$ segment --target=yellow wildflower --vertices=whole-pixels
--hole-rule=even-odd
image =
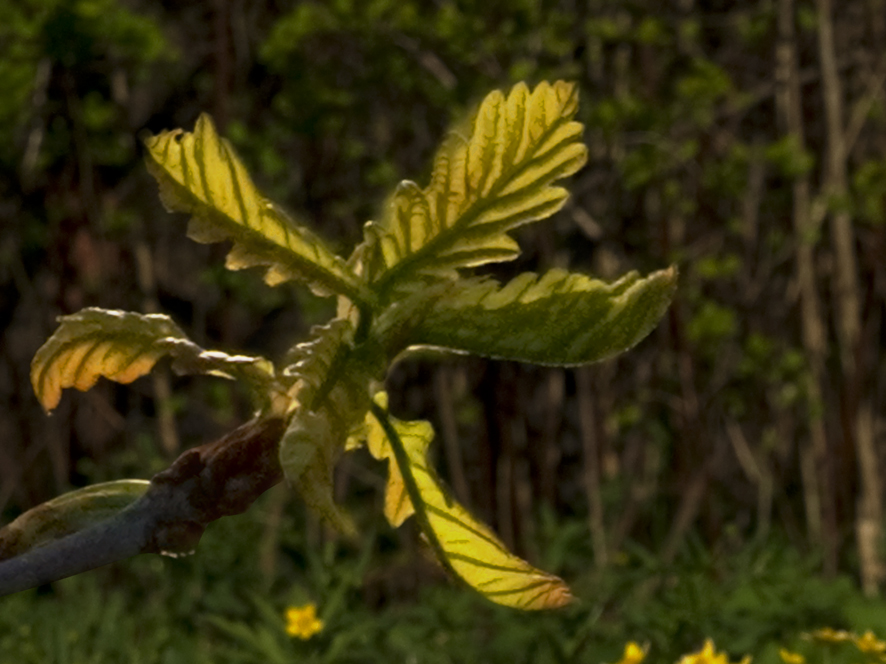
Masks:
[[[728,655],[724,652],[717,653],[712,639],[707,639],[702,649],[696,653],[685,655],[679,660],[678,664],[729,664]],[[740,664],[750,664],[751,656],[745,656],[740,662]]]
[[[680,660],[678,664],[728,664],[728,659],[725,653],[716,654],[714,643],[711,639],[707,639],[701,650],[695,653],[684,655]]]
[[[782,660],[786,664],[805,664],[806,661],[804,656],[799,653],[793,652],[783,648],[779,648],[779,654]]]
[[[886,642],[880,640],[874,635],[872,631],[868,630],[861,636],[854,639],[856,645],[861,652],[867,654],[876,654],[881,655],[886,653]]]
[[[644,648],[640,646],[635,642],[631,641],[626,644],[623,656],[616,664],[638,664],[644,660],[648,651],[648,646]]]
[[[307,640],[323,629],[324,625],[323,621],[316,617],[316,606],[312,603],[299,607],[289,607],[286,611],[286,630],[289,635],[303,640]]]
[[[835,630],[829,627],[825,627],[811,632],[809,635],[813,640],[824,643],[839,643],[854,640],[854,636],[848,632],[841,630]]]

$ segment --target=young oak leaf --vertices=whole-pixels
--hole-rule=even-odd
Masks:
[[[388,480],[386,484],[384,514],[389,523],[396,528],[402,525],[415,511],[409,497],[400,468],[394,457],[394,452],[379,422],[372,413],[368,412],[362,425],[353,431],[346,444],[346,452],[365,446],[372,456],[379,460],[388,460]],[[426,433],[430,424],[425,421],[395,421],[401,436],[414,432],[418,435]],[[388,403],[388,394],[381,390],[372,399],[386,410]],[[428,435],[433,436],[432,429]]]
[[[336,434],[334,424],[326,412],[313,412],[306,409],[299,409],[294,413],[280,444],[280,462],[288,482],[296,488],[307,505],[343,534],[352,537],[358,532],[351,516],[335,502],[333,490],[333,471],[343,449],[336,445]]]
[[[404,422],[390,416],[383,408],[375,406],[361,433],[371,454],[379,459],[388,459],[389,477],[386,492],[385,514],[393,526],[398,526],[411,515],[415,514],[424,533],[441,563],[469,585],[492,601],[506,606],[527,610],[549,609],[564,606],[573,600],[567,586],[560,578],[537,569],[510,552],[497,536],[486,526],[478,521],[446,492],[428,461],[428,448],[433,437],[433,429],[427,421]],[[386,394],[380,392],[375,401],[385,403]]]
[[[677,270],[670,268],[641,278],[635,271],[610,284],[579,274],[555,268],[541,276],[526,272],[503,286],[492,280],[484,279],[462,280],[440,289],[442,294],[435,298],[414,296],[415,304],[405,302],[379,319],[378,333],[398,346],[432,346],[489,357],[546,365],[582,365],[607,358],[626,350],[642,340],[657,324],[669,305],[676,287]]]
[[[357,534],[351,517],[335,503],[333,495],[333,470],[353,430],[361,426],[369,407],[369,396],[372,384],[383,376],[384,357],[365,346],[354,347],[353,342],[354,328],[349,320],[335,319],[326,325],[313,327],[311,340],[295,347],[289,354],[290,365],[283,371],[295,381],[291,394],[295,407],[286,431],[280,443],[280,462],[287,480],[298,489],[307,504],[343,533],[350,535]]]
[[[235,242],[225,262],[228,269],[237,270],[255,266],[268,266],[265,279],[270,286],[292,279],[302,279],[319,295],[343,294],[361,303],[371,296],[359,279],[345,264],[344,260],[332,252],[321,239],[304,226],[297,223],[259,193],[230,143],[218,135],[209,116],[203,113],[198,119],[193,134],[180,130],[168,131],[146,139],[148,169],[158,182],[161,198],[168,209],[193,214],[188,230],[189,237],[198,242],[209,243],[230,239]]]
[[[166,315],[136,313],[88,307],[75,314],[59,317],[60,326],[35,354],[31,367],[31,382],[37,398],[48,413],[59,404],[62,389],[73,387],[82,391],[90,390],[101,376],[125,385],[149,373],[158,360],[167,355],[173,357],[173,368],[179,373],[194,373],[243,378],[259,394],[269,393],[274,387],[274,367],[264,358],[238,355],[233,356],[217,351],[206,351],[189,340],[181,329]]]
[[[531,91],[521,82],[506,96],[498,91],[489,94],[463,131],[452,132],[436,155],[430,184],[425,190],[408,181],[401,184],[386,207],[385,216],[380,224],[367,224],[367,243],[376,243],[385,265],[378,278],[380,291],[399,281],[410,281],[417,276],[454,278],[456,269],[512,259],[520,253],[516,242],[505,233],[519,226],[545,218],[561,208],[569,195],[564,188],[550,186],[553,182],[576,172],[586,161],[587,149],[581,141],[582,125],[573,120],[578,104],[576,85],[561,81],[551,84],[544,82]]]

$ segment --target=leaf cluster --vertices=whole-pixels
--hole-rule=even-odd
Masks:
[[[274,469],[237,465],[237,446],[249,447],[251,431],[265,438],[278,428],[262,422],[283,422],[276,459],[286,479],[316,511],[345,534],[356,536],[354,521],[333,498],[332,475],[341,454],[363,446],[389,466],[385,514],[394,527],[413,515],[436,556],[448,571],[495,602],[523,609],[560,607],[572,599],[565,582],[512,555],[494,533],[453,500],[435,474],[427,453],[434,434],[428,422],[403,422],[388,413],[383,381],[394,360],[420,347],[558,366],[584,365],[622,352],[646,336],[663,314],[675,289],[676,271],[672,268],[642,278],[634,272],[610,284],[561,270],[521,275],[504,285],[466,273],[470,268],[515,258],[520,251],[510,231],[548,217],[564,206],[569,193],[555,183],[575,173],[586,161],[575,85],[563,81],[490,93],[471,117],[447,135],[435,157],[427,186],[404,180],[387,200],[377,220],[365,223],[363,240],[347,258],[337,255],[322,238],[260,193],[228,141],[219,136],[209,116],[201,116],[192,132],[168,131],[147,139],[148,165],[168,209],[191,215],[187,234],[198,243],[232,241],[225,265],[232,270],[261,266],[269,286],[296,280],[320,295],[338,298],[338,316],[291,349],[282,363],[201,349],[166,316],[91,309],[61,319],[59,328],[34,357],[32,380],[37,396],[48,411],[57,406],[63,388],[89,389],[100,376],[125,384],[149,372],[161,357],[169,356],[178,372],[216,375],[243,381],[254,395],[258,418],[223,445],[183,455],[170,470],[156,476],[145,496],[107,520],[98,517],[96,529],[144,509],[144,500],[158,506],[163,485],[178,490],[198,525],[229,512],[206,509],[209,494],[239,507],[254,491],[241,488],[251,471],[274,479]],[[90,506],[87,500],[61,502],[54,512],[61,534],[78,528],[65,525]],[[186,527],[183,539],[190,545],[193,533]]]

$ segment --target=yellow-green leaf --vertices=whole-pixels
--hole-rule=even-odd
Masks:
[[[414,303],[404,302],[399,308],[386,313],[378,322],[378,333],[399,346],[420,345],[433,346],[490,357],[548,365],[580,365],[608,358],[635,345],[651,331],[665,313],[676,287],[677,271],[672,268],[641,278],[635,271],[610,284],[579,274],[555,268],[542,276],[526,272],[503,286],[492,280],[482,279],[462,280],[441,288],[439,297],[414,295]]]
[[[10,558],[98,523],[120,512],[141,497],[148,489],[150,482],[145,480],[119,480],[90,486],[67,493],[44,503],[22,514],[0,531],[0,560]]]
[[[382,288],[420,276],[454,278],[454,269],[513,259],[520,251],[507,232],[521,225],[547,217],[562,207],[569,193],[551,183],[574,173],[586,162],[587,150],[581,141],[582,125],[573,120],[578,104],[576,85],[560,81],[553,84],[543,83],[531,91],[522,83],[515,86],[507,96],[497,91],[487,96],[468,125],[450,134],[436,156],[430,184],[425,190],[410,182],[403,182],[389,202],[381,224],[367,224],[367,242],[377,245],[385,268],[378,277]]]
[[[292,279],[305,280],[319,295],[344,294],[358,302],[366,301],[370,296],[360,280],[322,240],[304,226],[296,222],[259,193],[230,143],[218,135],[209,116],[204,114],[199,117],[193,133],[186,133],[181,130],[167,131],[147,139],[148,167],[158,182],[162,200],[170,210],[193,214],[189,227],[189,237],[204,244],[229,239],[235,242],[227,258],[227,267],[234,270],[257,266],[268,266],[265,279],[271,286]]]
[[[228,355],[218,351],[206,351],[189,340],[181,329],[166,315],[154,314],[145,315],[123,311],[88,308],[75,314],[59,317],[60,326],[35,354],[31,367],[31,378],[34,391],[45,410],[50,411],[57,406],[63,389],[73,387],[86,392],[102,377],[125,384],[149,373],[159,359],[169,354],[174,360],[173,367],[177,372],[209,374],[225,377],[241,377],[257,388],[257,393],[268,392],[274,377],[273,367],[268,361],[258,357]]]
[[[384,512],[387,519],[394,528],[398,527],[415,512],[408,495],[400,468],[393,456],[393,450],[377,419],[369,411],[362,426],[353,431],[346,444],[346,450],[350,451],[365,445],[372,456],[380,460],[389,459],[388,470],[389,475],[386,487]],[[430,425],[424,421],[406,422],[397,420],[397,426],[404,429],[415,428],[421,433]],[[388,404],[388,394],[381,390],[372,399],[385,410]],[[433,437],[433,430],[428,434]]]
[[[392,525],[397,526],[414,513],[442,563],[464,581],[493,602],[525,610],[558,608],[573,600],[567,585],[558,577],[535,568],[509,551],[493,531],[476,519],[444,490],[428,460],[428,448],[433,436],[432,426],[426,421],[404,422],[392,417],[381,409],[373,409],[374,416],[367,419],[363,433],[366,437],[367,447],[376,458],[388,459],[389,469],[385,513]],[[384,395],[379,395],[380,401],[384,404]]]

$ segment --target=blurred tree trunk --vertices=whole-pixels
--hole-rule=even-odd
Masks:
[[[801,334],[811,373],[808,397],[814,405],[822,402],[822,383],[825,367],[826,342],[825,331],[815,280],[814,240],[819,230],[812,220],[809,174],[802,174],[795,178],[793,186],[793,226],[796,238],[796,263],[801,315]],[[833,515],[833,493],[826,464],[827,450],[827,436],[823,418],[813,413],[809,418],[809,443],[800,449],[800,461],[809,538],[814,545],[823,547],[825,569],[831,573],[836,572],[837,558],[837,543]],[[797,55],[793,0],[780,0],[778,8],[777,87],[776,97],[779,116],[785,132],[795,140],[797,151],[805,151],[806,146],[801,97],[800,79]]]
[[[181,446],[175,419],[170,375],[168,367],[157,367],[151,374],[157,419],[157,429],[161,448],[168,457],[173,458],[178,454]],[[152,255],[149,245],[141,238],[135,245],[135,253],[138,283],[143,295],[143,310],[147,313],[160,313],[160,308],[157,299],[157,288]]]
[[[593,390],[592,367],[583,367],[575,371],[576,389],[576,397],[583,454],[583,481],[589,507],[589,526],[593,545],[594,563],[597,568],[606,567],[608,560],[608,552],[604,508],[601,491],[601,475],[600,468],[603,428],[597,412]]]
[[[561,369],[550,369],[545,379],[543,395],[544,421],[541,439],[538,446],[532,446],[537,451],[536,458],[539,502],[552,509],[557,505],[558,469],[562,456],[560,437],[562,433],[566,390],[566,372]]]
[[[229,120],[228,108],[231,91],[232,67],[232,59],[230,39],[230,16],[228,0],[213,0],[212,6],[214,41],[214,91],[213,110],[214,120],[219,131],[223,131]]]
[[[844,430],[845,444],[854,447],[858,464],[861,495],[857,498],[856,531],[862,586],[867,595],[877,595],[882,577],[879,548],[882,535],[882,501],[874,436],[873,408],[869,396],[862,391],[865,370],[858,362],[861,350],[861,299],[852,219],[846,206],[839,203],[848,195],[847,163],[849,148],[847,143],[843,115],[843,86],[838,73],[831,0],[817,0],[819,35],[818,45],[822,76],[827,142],[824,182],[824,193],[827,200],[837,202],[839,206],[831,215],[831,233],[835,256],[834,295],[841,370],[842,407],[846,409]]]
[[[453,368],[447,365],[441,365],[434,373],[433,389],[440,419],[440,435],[442,439],[451,486],[456,498],[466,504],[471,504],[470,490],[465,469],[465,465],[459,440],[457,419],[454,402],[452,384]]]
[[[674,560],[686,535],[700,514],[709,485],[711,448],[704,443],[702,414],[696,381],[696,369],[686,331],[687,317],[683,300],[675,299],[666,314],[670,335],[670,348],[668,354],[673,362],[679,384],[679,396],[676,401],[678,435],[681,443],[675,450],[675,474],[672,481],[679,498],[674,516],[661,550],[661,558],[667,564]],[[686,245],[686,221],[681,211],[664,206],[661,188],[648,190],[645,201],[647,215],[652,223],[657,223],[658,236],[664,264],[671,261],[676,249]]]

